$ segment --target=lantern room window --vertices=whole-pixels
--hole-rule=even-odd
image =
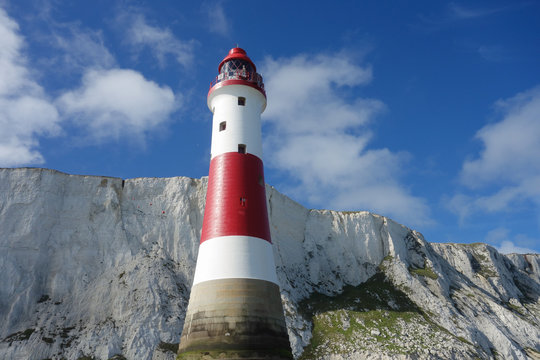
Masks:
[[[230,74],[229,76],[233,75],[230,73],[244,72],[247,74],[255,73],[252,65],[247,61],[240,59],[231,59],[223,64],[223,66],[220,73]]]

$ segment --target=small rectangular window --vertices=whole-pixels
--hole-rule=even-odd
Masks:
[[[246,152],[246,145],[244,144],[238,144],[238,153],[245,154]]]
[[[226,128],[226,121],[224,121],[220,123],[219,127],[219,131],[224,131]]]
[[[238,97],[238,105],[241,106],[245,106],[246,98],[244,97]]]
[[[241,197],[240,199],[240,203],[241,207],[246,207],[247,205],[247,199],[245,197]]]

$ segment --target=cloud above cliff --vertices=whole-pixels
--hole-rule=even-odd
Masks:
[[[468,189],[455,195],[450,202],[450,208],[462,218],[477,212],[507,212],[519,207],[533,205],[536,213],[540,213],[540,163],[538,154],[540,154],[540,86],[518,94],[510,99],[500,100],[495,104],[500,120],[486,125],[477,132],[475,138],[481,142],[482,147],[479,153],[464,161],[460,175],[460,181]]]
[[[329,206],[334,209],[353,210],[369,210],[389,215],[409,224],[424,225],[431,222],[428,205],[424,199],[415,196],[398,180],[404,171],[403,166],[411,156],[405,152],[393,152],[386,148],[375,149],[368,146],[373,134],[368,125],[386,108],[380,100],[347,95],[351,88],[368,84],[372,79],[371,67],[358,65],[351,55],[331,56],[320,54],[312,57],[301,55],[289,58],[267,58],[263,66],[263,72],[266,76],[265,85],[268,91],[268,107],[262,117],[270,130],[265,133],[269,165],[286,173],[296,185],[286,190],[303,200],[307,200],[312,206]]]
[[[54,99],[37,81],[44,74],[32,71],[29,57],[25,53],[26,45],[25,40],[19,33],[19,26],[4,10],[0,10],[0,166],[5,167],[43,164],[47,161],[39,149],[40,138],[62,135],[80,140],[89,139],[93,142],[83,142],[82,145],[129,139],[143,144],[147,135],[167,123],[171,114],[179,108],[181,95],[173,92],[170,87],[160,85],[134,70],[117,68],[115,59],[105,46],[98,32],[80,28],[77,24],[65,24],[48,21],[50,32],[41,37],[58,50],[55,57],[49,60],[56,70],[60,66],[68,75],[82,76],[79,86],[57,91],[59,95]],[[170,40],[166,32],[161,33],[139,21],[138,31],[144,30],[146,37],[140,37],[142,43],[155,39]],[[172,46],[172,50],[182,64],[189,61],[189,51],[185,58]],[[157,51],[158,58],[167,54]],[[158,49],[161,41],[156,41]]]
[[[80,74],[90,67],[95,68],[110,68],[116,66],[116,59],[105,45],[102,32],[83,28],[78,24],[74,23],[64,24],[55,22],[52,20],[47,20],[50,27],[50,34],[43,35],[51,46],[57,50],[55,57],[49,60],[50,65],[63,70]]]
[[[118,16],[118,21],[123,24],[126,33],[125,42],[134,48],[135,54],[140,54],[143,50],[148,49],[152,55],[157,59],[158,63],[161,67],[165,66],[169,57],[171,57],[179,64],[186,67],[192,64],[194,57],[194,40],[183,40],[179,39],[172,33],[170,29],[149,24],[148,19],[140,12],[127,11]]]
[[[540,152],[540,86],[519,94],[507,100],[499,100],[496,104],[497,112],[503,116],[501,120],[483,127],[477,132],[475,138],[482,143],[482,149],[476,158],[470,159],[464,162],[461,174],[461,181],[469,187],[474,188],[491,183],[501,182],[519,184],[526,180],[540,175],[540,162],[537,157]]]
[[[24,39],[19,33],[19,25],[10,18],[4,10],[0,8],[0,167],[7,167],[25,164],[41,164],[45,161],[38,149],[40,136],[54,136],[61,133],[60,118],[56,109],[50,101],[28,66],[28,60],[24,51],[25,43]]]
[[[80,87],[65,93],[58,99],[57,103],[62,112],[62,115],[84,129],[92,138],[100,140],[118,139],[124,136],[135,136],[141,139],[149,131],[165,123],[169,118],[170,113],[177,109],[178,102],[172,90],[166,86],[160,86],[156,83],[146,79],[139,73],[132,70],[116,69],[98,71],[94,70],[88,71],[84,76]]]
[[[509,229],[503,227],[499,227],[488,232],[484,240],[487,243],[495,246],[499,252],[506,254],[514,253],[527,254],[538,253],[531,248],[538,243],[538,239],[533,239],[523,234],[513,235]]]

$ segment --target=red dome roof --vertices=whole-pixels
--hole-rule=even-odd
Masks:
[[[247,61],[253,66],[254,71],[256,71],[256,67],[255,65],[248,56],[247,57],[246,51],[241,48],[237,47],[235,47],[230,50],[228,55],[223,59],[219,65],[218,70],[218,72],[221,72],[221,69],[224,63],[229,60],[234,59],[239,59]]]

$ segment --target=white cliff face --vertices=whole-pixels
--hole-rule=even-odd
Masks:
[[[0,171],[0,268],[3,275],[0,279],[0,333],[0,359],[44,359],[60,354],[71,360],[88,354],[103,360],[120,353],[131,359],[148,359],[159,342],[177,342],[182,324],[198,248],[197,239],[202,223],[205,182],[186,178],[156,179],[132,179],[124,182],[120,179],[88,176],[74,176],[43,169],[5,169]],[[21,338],[29,338],[25,341],[15,341]]]
[[[78,359],[88,356],[97,359],[175,359],[174,349],[179,340],[193,276],[205,201],[206,179],[158,178],[123,179],[91,176],[76,176],[45,169],[0,169],[0,359]],[[540,355],[540,255],[502,255],[487,245],[430,244],[421,235],[384,217],[366,212],[343,213],[324,210],[309,210],[267,186],[268,209],[275,257],[291,342],[296,357],[317,354],[318,359],[456,358],[482,358],[523,359]],[[388,280],[381,293],[366,292],[390,307],[371,308],[359,298],[346,298],[355,305],[355,318],[346,306],[328,311],[305,311],[316,294],[339,297],[344,295],[352,284],[357,290],[379,278]],[[374,327],[363,315],[397,318],[393,324],[376,319]],[[344,329],[349,331],[350,341],[331,341]],[[322,325],[340,318],[338,332]],[[326,331],[328,342],[317,342],[320,331]],[[406,306],[397,303],[407,297]]]

